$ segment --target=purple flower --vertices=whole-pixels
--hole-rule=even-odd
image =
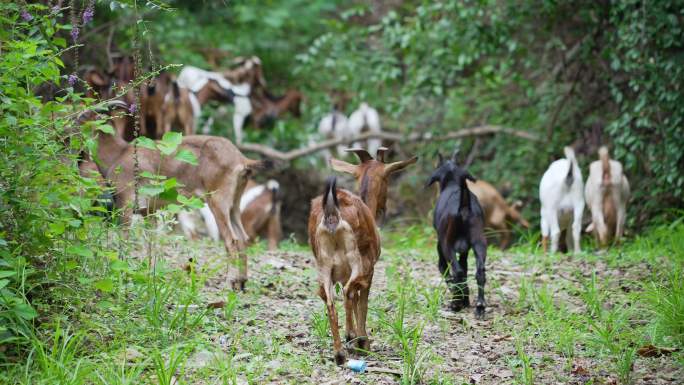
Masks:
[[[77,40],[79,36],[79,31],[78,27],[74,26],[71,31],[71,36],[74,42],[74,44]]]
[[[59,5],[56,5],[52,7],[51,10],[53,13],[57,13],[60,12],[61,9]]]
[[[25,10],[22,10],[21,14],[21,18],[25,21],[28,22],[32,20],[33,18],[33,16]]]
[[[135,113],[137,109],[137,105],[135,103],[131,103],[133,104],[130,104],[128,110],[130,114],[135,114]]]
[[[77,82],[78,78],[76,74],[70,74],[68,77],[68,84],[73,87],[76,82]]]
[[[92,6],[88,6],[84,11],[82,16],[84,25],[85,24],[87,24],[91,21],[92,21],[94,14],[94,10]]]

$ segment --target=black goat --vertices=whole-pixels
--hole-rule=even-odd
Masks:
[[[478,296],[476,305],[475,314],[478,319],[484,318],[485,309],[484,288],[486,280],[485,275],[485,265],[487,245],[483,230],[484,226],[483,211],[475,195],[467,189],[466,180],[476,181],[474,177],[464,169],[457,166],[454,160],[447,160],[439,165],[427,182],[426,187],[431,185],[435,182],[439,182],[440,194],[435,207],[433,225],[437,232],[438,238],[439,270],[444,276],[448,268],[447,282],[452,292],[451,310],[457,311],[470,306],[468,285],[466,281],[467,273],[467,262],[468,250],[472,248],[476,256],[476,279],[478,287]],[[457,262],[456,253],[460,254]]]

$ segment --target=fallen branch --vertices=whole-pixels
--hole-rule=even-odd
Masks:
[[[352,137],[344,139],[334,139],[326,140],[316,144],[302,148],[285,152],[263,145],[252,143],[247,143],[239,144],[238,147],[241,151],[247,151],[261,154],[269,158],[284,161],[291,161],[297,158],[330,148],[343,144],[350,144],[354,142],[366,140],[372,138],[401,143],[419,142],[440,141],[451,140],[471,136],[479,136],[499,133],[503,133],[538,142],[540,138],[534,134],[524,131],[499,126],[487,125],[474,127],[463,129],[443,135],[436,136],[431,133],[417,133],[406,135],[393,132],[368,132]]]

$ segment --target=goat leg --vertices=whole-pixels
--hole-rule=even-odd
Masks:
[[[477,241],[473,247],[476,258],[476,280],[478,287],[478,296],[476,304],[475,315],[477,319],[484,319],[486,303],[484,296],[484,289],[486,281],[485,265],[486,259],[486,244],[482,241]]]
[[[267,226],[268,250],[271,251],[276,251],[278,248],[278,243],[282,235],[281,232],[280,214],[277,209],[274,214],[270,215]]]
[[[467,283],[468,261],[468,252],[467,250],[459,255],[459,265],[461,269],[462,275],[462,294],[463,292],[462,304],[463,308],[470,307],[469,294],[469,287]]]
[[[449,259],[451,271],[450,272],[452,277],[450,288],[452,292],[451,310],[455,312],[459,311],[465,307],[469,306],[469,301],[467,297],[467,290],[466,273],[462,268],[460,264],[453,254]],[[467,251],[461,254],[467,258]]]
[[[331,271],[328,271],[326,275],[324,275],[324,282],[319,282],[319,296],[323,299],[326,304],[327,313],[333,339],[333,348],[335,355],[335,361],[338,365],[342,365],[346,360],[346,356],[341,341],[339,331],[338,319],[334,302],[333,292],[333,283],[329,279]]]
[[[366,322],[368,306],[368,300],[370,288],[370,281],[367,286],[360,288],[359,293],[356,298],[356,315],[357,337],[357,348],[358,352],[364,354],[370,351],[370,342],[366,330]]]
[[[223,240],[226,251],[229,257],[229,267],[231,271],[230,276],[238,278],[232,280],[231,285],[234,290],[244,290],[245,282],[240,280],[242,276],[241,272],[235,273],[235,268],[239,271],[244,267],[235,265],[243,265],[243,261],[240,260],[239,250],[237,246],[237,240],[235,240],[229,222],[229,217],[230,207],[225,207],[227,201],[218,198],[218,194],[212,194],[208,200],[209,206],[218,227],[220,235]],[[246,260],[244,266],[246,270]]]
[[[357,302],[358,296],[357,290],[355,288],[351,288],[351,289],[344,293],[345,320],[345,329],[346,333],[345,338],[347,342],[351,342],[355,340],[357,336],[354,324],[355,310],[355,303]]]

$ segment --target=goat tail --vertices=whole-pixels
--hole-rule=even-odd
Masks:
[[[568,160],[569,166],[565,182],[568,187],[572,185],[574,181],[574,167],[578,164],[576,159],[574,150],[569,146],[564,147],[564,153],[567,160]]]
[[[278,195],[280,187],[278,182],[272,179],[267,181],[266,186],[267,188],[271,193],[272,202],[271,207],[271,215],[275,214],[277,209],[277,205]]]
[[[244,158],[243,161],[244,164],[246,169],[250,171],[261,170],[266,170],[270,169],[274,167],[273,161],[269,160],[255,160],[247,158]]]
[[[611,172],[609,154],[608,150],[606,146],[601,146],[598,152],[602,167],[602,177],[604,184],[609,184],[611,179]]]
[[[178,104],[180,100],[180,92],[178,84],[176,81],[173,81],[172,86],[173,95],[174,99],[174,104]]]
[[[329,232],[334,233],[339,223],[339,204],[337,195],[336,180],[336,176],[330,176],[327,180],[323,197],[323,223]]]
[[[337,196],[336,180],[336,176],[332,176],[327,179],[325,188],[325,192],[323,198],[323,205],[327,212],[329,208],[338,208],[339,204]]]

